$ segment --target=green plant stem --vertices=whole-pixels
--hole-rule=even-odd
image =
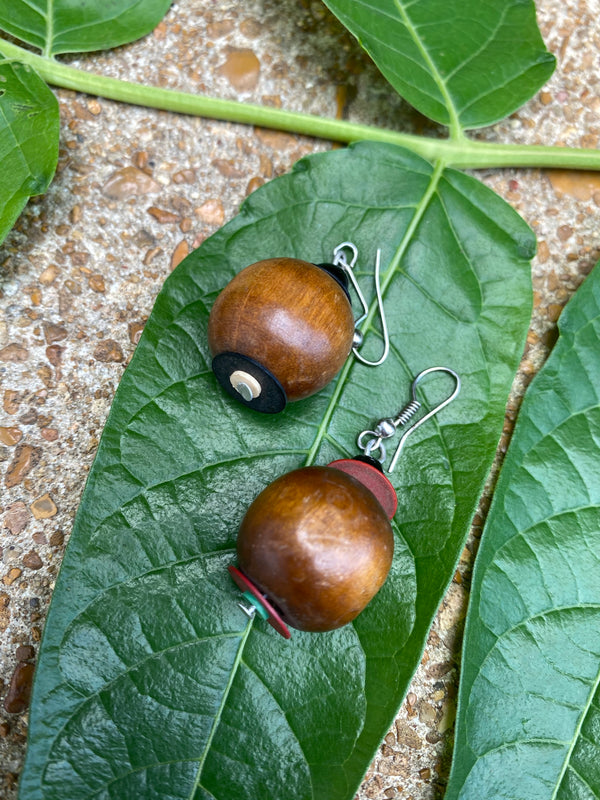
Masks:
[[[181,113],[281,130],[344,143],[367,140],[391,143],[408,148],[430,161],[440,161],[446,166],[466,168],[516,167],[543,167],[600,170],[600,150],[547,146],[503,144],[473,140],[463,136],[441,139],[412,135],[346,121],[198,95],[135,83],[97,75],[33,53],[0,38],[0,53],[8,58],[18,60],[33,67],[42,78],[52,85],[132,104]]]

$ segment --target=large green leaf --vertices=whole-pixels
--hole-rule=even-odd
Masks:
[[[499,481],[476,564],[464,646],[455,759],[446,799],[470,800],[589,800],[600,796],[600,492],[600,270],[597,266],[560,318],[560,339],[548,362],[528,390]]]
[[[55,171],[58,158],[59,132],[59,115],[58,104],[53,94],[33,70],[27,66],[5,60],[0,55],[0,165],[0,242],[2,242],[20,214],[29,197],[45,192]]]
[[[118,390],[87,485],[54,594],[40,654],[30,716],[29,750],[21,785],[22,800],[176,798],[261,800],[350,799],[399,704],[422,653],[431,620],[452,576],[501,431],[506,398],[521,352],[530,315],[531,287],[528,260],[534,251],[534,235],[509,206],[470,176],[436,167],[394,146],[363,144],[301,160],[294,170],[251,195],[236,218],[193,253],[169,277]],[[288,643],[261,621],[249,622],[237,605],[238,593],[225,571],[234,556],[237,527],[249,502],[277,475],[307,463],[322,464],[356,452],[356,434],[404,405],[412,377],[424,367],[441,364],[455,368],[463,379],[462,395],[413,437],[392,477],[399,494],[394,563],[385,587],[353,624],[327,634],[295,633]],[[232,401],[214,382],[206,340],[207,314],[217,293],[238,269],[260,258],[285,254],[323,263],[334,246],[350,237],[359,245],[365,288],[380,246],[392,347],[386,365],[373,370],[350,359],[334,385],[274,417],[257,414]],[[380,349],[376,324],[362,350]],[[423,386],[430,402],[439,385]]]
[[[545,48],[536,23],[534,2],[526,0],[426,0],[323,0],[356,37],[394,88],[423,114],[456,130],[475,128],[492,124],[514,111],[530,99],[552,74],[556,60]]]
[[[110,48],[133,41],[152,31],[170,7],[172,0],[80,0],[76,3],[71,0],[4,0],[0,5],[0,29],[5,31],[43,51],[48,56],[70,52],[83,52]]]

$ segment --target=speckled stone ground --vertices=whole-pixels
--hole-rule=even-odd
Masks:
[[[265,181],[288,170],[300,156],[332,145],[307,138],[135,108],[58,90],[62,121],[59,171],[49,193],[31,203],[0,251],[0,374],[1,378],[0,457],[2,464],[0,604],[0,693],[4,699],[16,668],[26,683],[37,651],[49,599],[85,481],[116,386],[133,351],[161,284],[176,263],[236,212],[245,195]],[[435,135],[436,130],[397,99],[355,43],[316,0],[189,0],[178,3],[148,39],[112,52],[70,61],[95,72],[181,89],[278,106]],[[477,176],[512,204],[535,230],[540,244],[533,265],[535,309],[527,346],[511,399],[497,464],[501,459],[524,390],[556,339],[556,317],[600,255],[600,176],[532,170],[484,171]],[[370,769],[357,797],[426,800],[442,796],[450,762],[458,673],[458,660],[471,568],[487,504],[485,497],[456,575],[437,617],[426,650],[403,707]],[[476,135],[491,140],[597,147],[600,133],[600,0],[539,0],[538,15],[544,38],[560,61],[553,79],[527,106],[502,123]],[[0,707],[0,797],[14,800],[25,747],[27,713],[9,713]]]

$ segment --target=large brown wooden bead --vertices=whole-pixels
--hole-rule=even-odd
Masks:
[[[210,315],[208,327],[208,342],[213,357],[226,352],[238,353],[255,360],[272,373],[281,385],[290,402],[312,395],[331,381],[340,370],[352,347],[354,331],[354,321],[350,303],[343,289],[331,275],[313,264],[292,258],[274,258],[257,262],[243,269],[223,290],[216,300]]]
[[[330,467],[307,467],[283,475],[267,487],[250,506],[241,524],[237,546],[239,567],[281,612],[286,622],[297,629],[308,631],[327,631],[346,625],[363,610],[386,580],[393,557],[393,533],[385,511],[370,491],[350,475]]]

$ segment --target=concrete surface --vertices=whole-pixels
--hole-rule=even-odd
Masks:
[[[266,180],[285,172],[301,155],[331,147],[327,142],[125,106],[60,90],[61,149],[58,173],[48,194],[31,202],[0,252],[0,334],[2,501],[0,616],[0,690],[4,698],[17,663],[31,663],[37,651],[47,606],[74,516],[116,386],[133,351],[161,284],[175,263],[235,213],[245,195]],[[397,99],[354,41],[317,0],[190,0],[175,3],[167,17],[147,39],[116,51],[70,61],[99,73],[197,92],[251,101],[426,133],[436,130]],[[525,355],[509,407],[502,453],[523,391],[555,340],[555,323],[561,309],[600,255],[600,176],[532,170],[487,171],[477,174],[519,211],[537,233],[540,248],[534,261],[535,311]],[[428,646],[401,713],[382,746],[357,796],[425,800],[442,796],[450,759],[458,673],[458,656],[472,561],[487,503],[485,498],[459,569],[430,634]],[[539,0],[538,15],[545,41],[560,61],[553,79],[527,106],[502,123],[477,135],[493,140],[597,147],[600,131],[600,0]],[[0,797],[13,800],[25,747],[27,713],[9,713],[0,708]]]

